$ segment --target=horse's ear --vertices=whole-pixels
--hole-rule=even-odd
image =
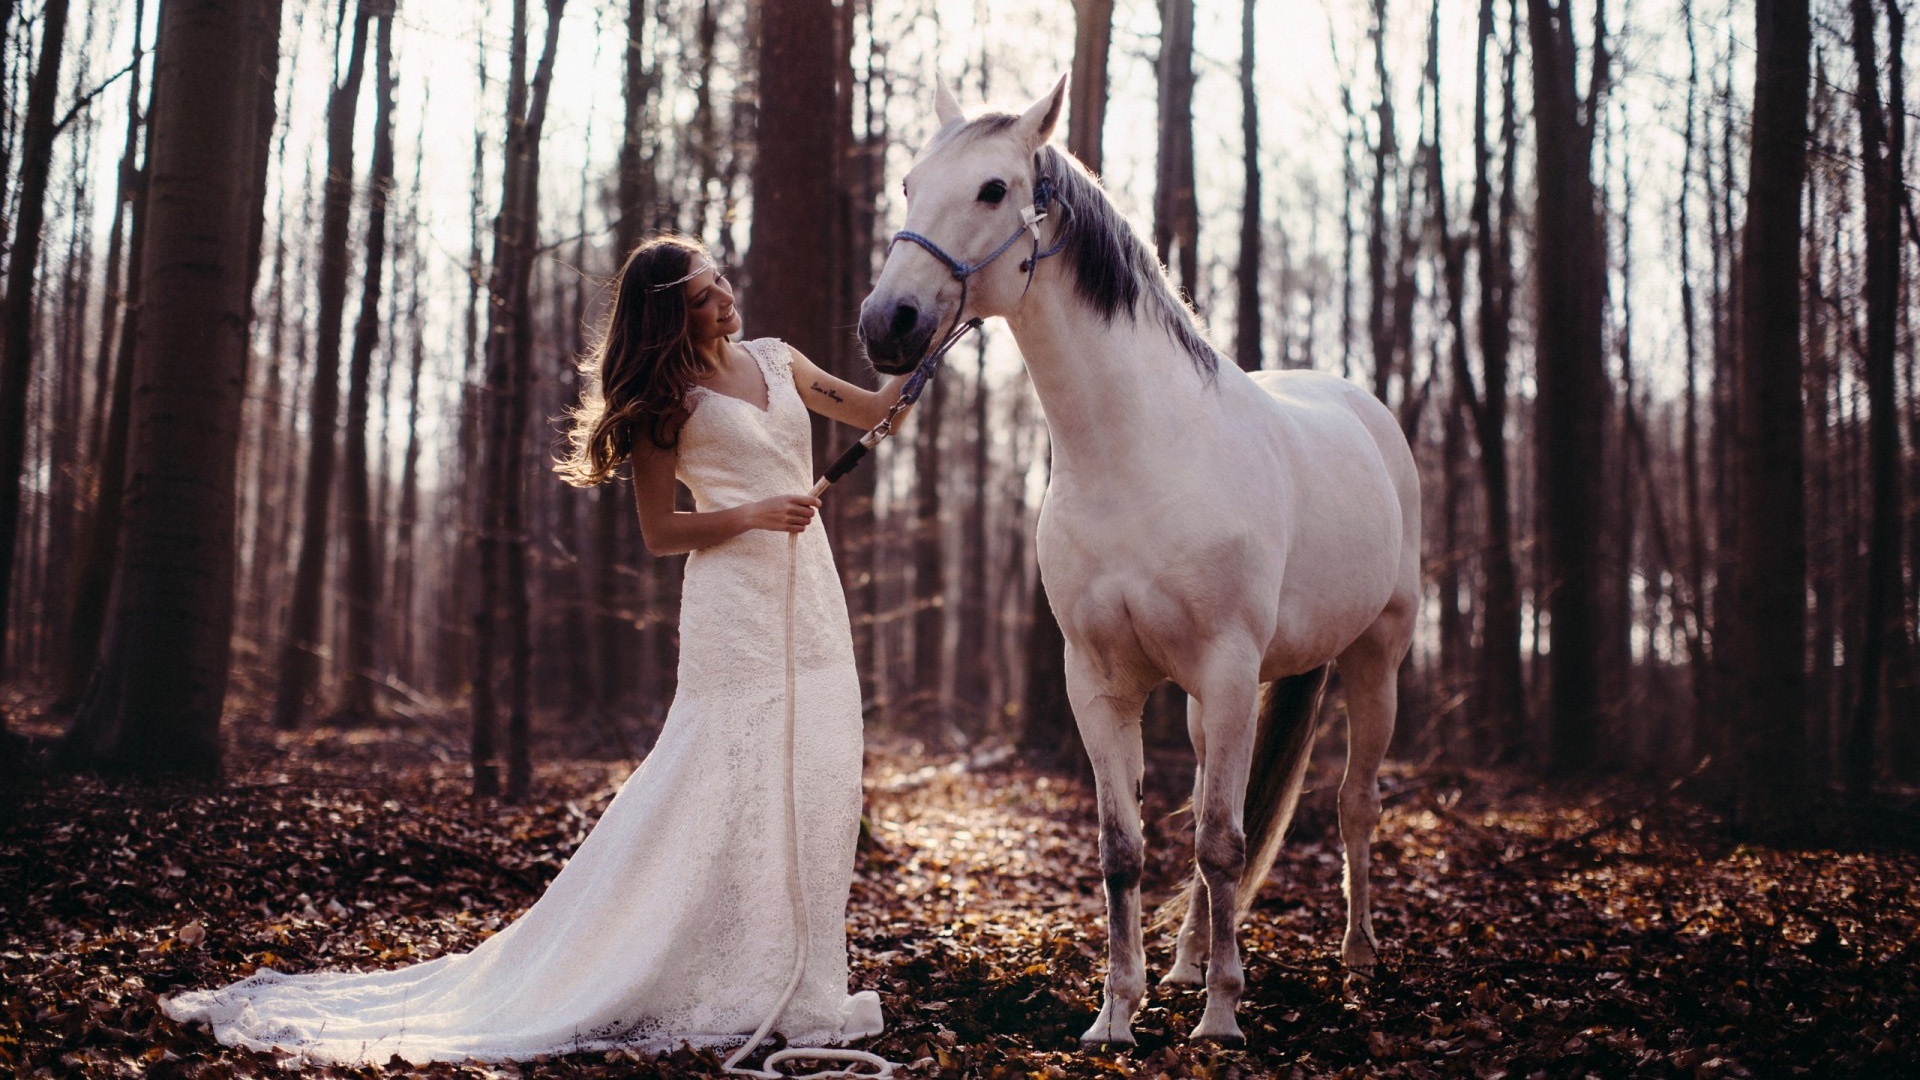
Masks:
[[[1036,150],[1047,143],[1052,135],[1063,108],[1068,77],[1063,74],[1051,92],[1031,106],[1018,122],[1017,129],[1027,142],[1029,150]]]
[[[944,80],[936,80],[936,95],[935,102],[936,116],[941,127],[944,128],[951,124],[963,121],[964,117],[960,105],[945,85]]]

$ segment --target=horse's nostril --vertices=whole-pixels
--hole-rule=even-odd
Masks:
[[[895,338],[901,338],[911,333],[917,325],[919,316],[918,310],[912,304],[902,303],[896,307],[893,314],[890,330],[891,336]]]

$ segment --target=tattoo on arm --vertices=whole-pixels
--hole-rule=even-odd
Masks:
[[[845,401],[841,394],[830,388],[824,387],[816,381],[812,383],[811,389],[837,402]]]

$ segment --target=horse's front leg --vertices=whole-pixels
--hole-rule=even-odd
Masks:
[[[1257,662],[1239,670],[1229,670],[1205,681],[1199,693],[1204,744],[1200,790],[1196,803],[1196,856],[1204,890],[1209,935],[1205,981],[1208,996],[1202,1018],[1190,1037],[1235,1045],[1245,1043],[1235,1015],[1246,982],[1237,940],[1238,896],[1247,861],[1243,814],[1255,737],[1255,703],[1258,695]]]
[[[1099,849],[1108,905],[1109,954],[1103,1004],[1094,1024],[1081,1036],[1082,1045],[1134,1045],[1130,1024],[1145,994],[1145,962],[1141,922],[1140,883],[1144,862],[1140,798],[1143,763],[1140,721],[1146,695],[1122,694],[1094,674],[1071,646],[1067,655],[1067,684],[1078,728],[1093,768],[1100,825]]]

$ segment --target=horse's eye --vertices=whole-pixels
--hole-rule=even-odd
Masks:
[[[978,191],[977,201],[991,205],[997,205],[1004,199],[1008,189],[1004,181],[995,179],[984,183]]]

